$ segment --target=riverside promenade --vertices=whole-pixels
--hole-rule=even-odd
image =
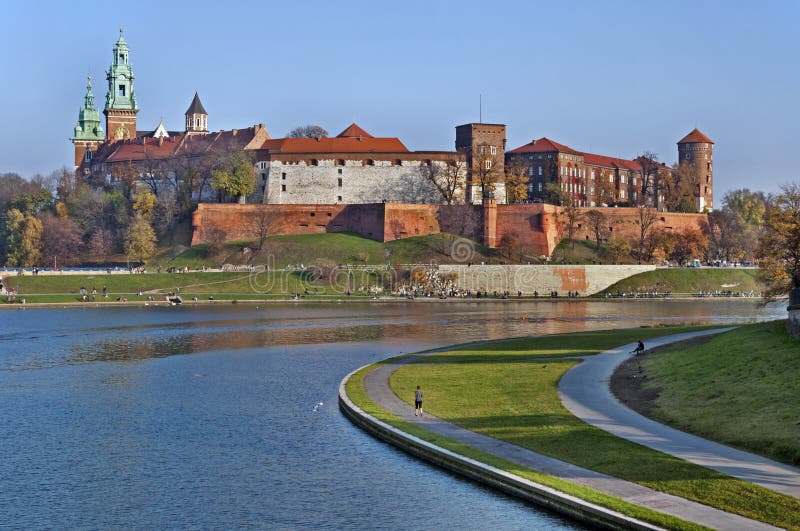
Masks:
[[[367,395],[381,407],[406,421],[411,422],[440,435],[450,438],[524,466],[567,480],[651,509],[711,528],[729,530],[752,529],[776,529],[769,525],[675,496],[656,491],[647,487],[567,463],[517,446],[512,444],[467,430],[428,414],[421,418],[414,416],[412,407],[399,399],[389,385],[389,378],[401,365],[445,349],[440,349],[380,366],[365,376],[364,385]],[[719,333],[725,329],[718,329],[711,331],[673,335],[647,341],[649,346],[665,344],[711,333]],[[773,469],[761,468],[761,475],[773,475],[772,483],[793,483],[796,479],[800,482],[800,472],[793,480],[783,468],[776,474]],[[585,359],[606,357],[633,350],[633,346],[626,345]],[[575,396],[568,386],[567,395],[572,407],[582,403],[584,399],[593,400],[594,395]],[[741,469],[751,468],[751,461],[758,462],[764,458],[740,452],[751,458],[740,457]],[[402,431],[396,430],[396,434],[387,439],[404,448]],[[624,526],[646,528],[651,526],[633,520]],[[380,422],[361,412],[355,411],[366,422]],[[595,378],[601,382],[607,381],[609,375],[603,373]],[[586,418],[594,419],[596,413],[589,409]],[[621,360],[610,362],[612,371]],[[707,454],[706,459],[714,460],[713,454]],[[480,479],[479,475],[473,473],[468,476]],[[585,374],[595,377],[592,369]],[[736,476],[729,468],[726,473]],[[728,461],[732,467],[736,461]],[[725,459],[735,459],[729,455]],[[448,467],[455,470],[459,467]]]

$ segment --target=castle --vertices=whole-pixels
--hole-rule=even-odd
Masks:
[[[569,204],[584,208],[649,206],[661,211],[703,212],[713,208],[713,141],[696,128],[678,142],[678,165],[672,168],[645,156],[632,160],[584,152],[545,137],[507,151],[505,124],[470,123],[456,126],[454,151],[411,151],[397,137],[375,137],[354,123],[333,137],[273,138],[263,124],[226,131],[209,132],[208,114],[196,92],[185,114],[184,131],[168,131],[162,121],[152,130],[137,129],[138,108],[128,45],[120,29],[106,77],[108,85],[104,107],[105,131],[101,125],[99,111],[95,107],[90,78],[73,137],[76,171],[96,183],[113,184],[118,170],[133,168],[142,185],[149,185],[157,195],[166,186],[177,186],[190,180],[192,199],[202,204],[213,197],[209,177],[214,164],[230,152],[244,152],[253,163],[257,186],[248,201],[277,207],[287,221],[283,232],[353,230],[375,238],[390,239],[452,228],[439,215],[452,205],[480,205],[483,228],[461,229],[491,245],[499,241],[502,232],[489,218],[514,220],[535,225],[524,212],[537,211],[540,221],[554,213],[546,208],[528,208],[542,203]],[[324,211],[331,221],[312,223],[317,210]],[[196,218],[206,219],[220,208],[208,206]],[[377,206],[388,204],[406,204],[402,209]],[[547,254],[554,242],[538,245]],[[440,206],[427,210],[412,205]],[[511,221],[505,231],[515,229]]]

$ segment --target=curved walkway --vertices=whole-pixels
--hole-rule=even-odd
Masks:
[[[789,496],[800,498],[800,469],[701,438],[669,427],[647,418],[623,405],[611,392],[609,386],[610,378],[617,366],[629,358],[636,344],[632,343],[589,357],[565,373],[559,384],[559,392],[562,402],[573,414],[586,422],[618,436],[657,450]],[[721,333],[733,328],[724,328],[698,332],[672,335],[647,340],[647,349],[699,336]]]
[[[399,399],[389,385],[389,379],[392,373],[405,363],[447,349],[445,348],[426,352],[417,356],[406,358],[382,365],[365,376],[364,385],[367,395],[382,408],[403,419],[421,426],[433,432],[467,444],[478,449],[530,468],[615,496],[631,503],[639,505],[692,522],[712,528],[724,530],[747,530],[777,529],[772,526],[679,497],[656,491],[647,487],[558,460],[509,443],[467,430],[428,414],[423,417],[414,416],[413,407]]]

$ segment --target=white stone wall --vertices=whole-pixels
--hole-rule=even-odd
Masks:
[[[594,294],[627,277],[656,269],[654,265],[567,265],[563,266],[557,265],[440,265],[439,270],[443,273],[455,272],[457,275],[456,286],[462,290],[498,292],[508,291],[515,296],[521,290],[525,296],[537,291],[545,297],[551,291],[558,291],[560,296],[565,296],[567,291],[577,291],[582,295]]]
[[[279,161],[257,162],[257,191],[263,191],[263,202],[271,204],[355,204],[389,202],[416,203],[442,203],[441,196],[425,178],[419,169],[421,161],[401,161],[400,165],[392,164],[392,160],[374,160],[374,165],[364,165],[361,160],[344,160],[344,165],[338,164],[336,159],[318,159],[316,166],[305,161],[296,163],[284,163]],[[431,164],[444,164],[434,160]]]

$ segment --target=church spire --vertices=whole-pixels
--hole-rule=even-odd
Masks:
[[[74,129],[74,134],[72,140],[75,150],[75,164],[76,168],[81,165],[84,161],[89,161],[92,154],[104,139],[104,131],[100,124],[100,115],[98,110],[94,106],[94,97],[92,91],[91,75],[87,75],[86,93],[84,97],[84,106],[79,111],[78,121]]]
[[[196,91],[193,99],[185,114],[186,134],[206,133],[208,132],[207,121],[207,113],[200,100],[197,91]]]
[[[129,49],[123,35],[123,30],[120,26],[120,35],[113,48],[113,56],[111,65],[106,75],[108,87],[104,112],[107,124],[106,130],[109,139],[124,139],[136,136],[136,116],[138,109],[134,88],[134,76],[132,67],[129,60]]]

